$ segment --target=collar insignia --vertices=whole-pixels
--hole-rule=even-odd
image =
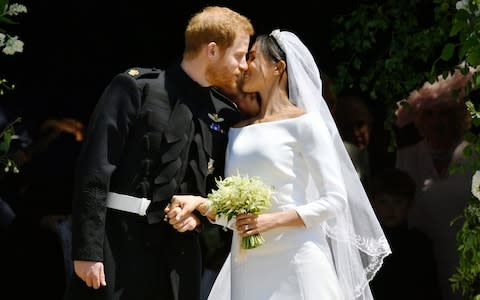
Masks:
[[[136,69],[130,69],[128,72],[129,75],[133,77],[139,75],[139,71]]]
[[[208,116],[212,121],[217,122],[221,122],[225,120],[217,115],[219,114],[213,113],[214,114],[209,113],[208,112]]]

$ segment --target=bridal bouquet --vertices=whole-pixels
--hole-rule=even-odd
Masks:
[[[252,177],[236,175],[237,176],[230,176],[224,179],[216,179],[217,189],[208,194],[208,198],[210,203],[210,209],[217,215],[226,217],[229,222],[237,214],[252,213],[257,214],[269,208],[271,204],[271,198],[272,188],[266,185],[257,177]],[[242,238],[241,245],[242,249],[249,249],[257,247],[263,244],[264,240],[260,233]]]

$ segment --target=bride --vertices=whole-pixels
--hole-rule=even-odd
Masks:
[[[231,247],[231,252],[216,280],[209,296],[209,300],[285,300],[289,299],[332,300],[373,299],[368,284],[382,264],[384,258],[391,253],[389,246],[351,161],[344,147],[327,105],[323,99],[320,75],[311,53],[294,33],[276,30],[270,34],[258,36],[249,53],[248,66],[242,86],[243,92],[259,94],[261,100],[259,114],[238,124],[229,130],[229,142],[226,153],[225,176],[240,174],[259,177],[266,184],[274,187],[271,209],[263,213],[238,215],[230,224],[210,211],[208,199],[197,196],[177,195],[172,198],[172,204],[166,210],[169,221],[177,230],[181,230],[183,218],[196,209],[216,224],[227,226],[235,232]],[[260,232],[266,241],[255,249],[240,249],[240,239]]]

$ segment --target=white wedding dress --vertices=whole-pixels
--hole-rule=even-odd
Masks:
[[[334,210],[341,210],[345,205],[346,194],[338,161],[327,129],[317,113],[308,113],[295,118],[255,124],[240,128],[231,128],[229,132],[229,142],[226,154],[226,176],[239,174],[258,177],[265,183],[274,187],[271,212],[291,209],[295,209],[305,223],[306,227],[283,227],[262,233],[266,243],[256,248],[245,250],[239,248],[240,237],[230,224],[227,225],[234,231],[231,252],[216,281],[209,296],[208,300],[344,300],[334,267],[327,238],[320,224],[332,216]],[[306,186],[310,173],[320,191],[317,199],[306,199]],[[218,217],[215,223],[226,226],[225,220]]]

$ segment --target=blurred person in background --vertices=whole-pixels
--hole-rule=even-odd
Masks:
[[[396,155],[396,167],[407,172],[414,179],[416,186],[415,200],[410,217],[409,224],[418,228],[427,234],[432,241],[439,276],[438,280],[442,293],[442,300],[455,300],[466,299],[458,292],[454,294],[450,286],[449,279],[453,274],[458,263],[456,240],[456,234],[459,229],[460,223],[450,224],[453,219],[462,214],[467,200],[470,196],[470,186],[473,173],[469,160],[464,156],[463,151],[468,144],[464,139],[464,135],[470,126],[471,119],[464,102],[466,86],[470,81],[475,70],[471,69],[465,76],[461,71],[457,70],[446,78],[440,77],[433,83],[426,82],[422,87],[411,92],[405,100],[400,102],[396,114],[396,125],[400,128],[410,123],[414,124],[422,140],[411,145],[407,145],[398,149]],[[464,171],[449,172],[451,167],[461,167]]]

